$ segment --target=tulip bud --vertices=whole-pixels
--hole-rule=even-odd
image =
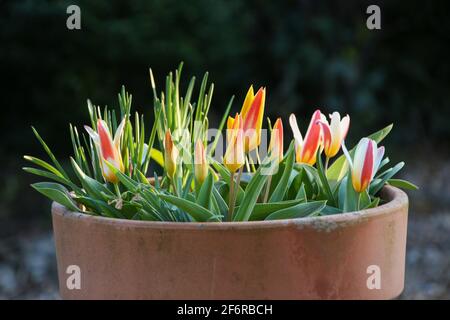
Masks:
[[[203,182],[206,178],[208,174],[208,164],[206,158],[206,154],[204,146],[201,140],[199,139],[198,139],[195,145],[194,160],[194,165],[195,177],[198,183],[203,183]]]
[[[282,118],[278,118],[275,123],[272,129],[271,138],[268,150],[272,153],[272,159],[276,159],[277,163],[280,163],[283,159],[283,125],[281,119]]]
[[[165,134],[164,147],[164,163],[165,169],[169,178],[173,180],[174,179],[177,167],[177,161],[179,152],[175,145],[174,145],[171,134],[169,130],[167,130]]]
[[[351,158],[347,150],[343,147],[344,153],[350,165],[352,184],[355,191],[359,193],[363,192],[367,189],[379,167],[384,155],[384,147],[377,148],[377,144],[374,140],[367,138],[361,139],[356,148],[353,160]]]
[[[100,163],[102,174],[105,180],[112,183],[117,183],[118,179],[108,166],[107,161],[109,163],[121,172],[124,172],[124,167],[120,151],[120,140],[125,122],[123,120],[118,127],[113,141],[108,127],[105,121],[99,119],[97,123],[97,132],[86,126],[85,128],[91,137],[94,143]]]
[[[228,145],[224,157],[224,164],[231,172],[235,172],[244,165],[245,161],[244,144],[243,138],[242,121],[240,114],[236,114],[236,117],[230,122],[227,123],[232,123],[232,127],[227,129],[227,141]]]

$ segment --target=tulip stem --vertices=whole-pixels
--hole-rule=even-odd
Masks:
[[[118,183],[114,183],[114,188],[117,195],[120,200],[121,197],[121,193],[119,188]]]
[[[357,206],[356,210],[360,210],[360,205],[361,193],[357,193]]]
[[[264,196],[263,203],[266,203],[268,199],[271,183],[272,179],[272,175],[271,174],[268,178],[266,186],[265,194]]]
[[[245,163],[247,171],[247,172],[251,172],[249,162],[248,156],[245,156]]]
[[[175,177],[174,179],[171,179],[173,188],[174,190],[174,194],[178,196],[179,196],[178,193],[176,185]]]
[[[230,221],[232,221],[232,216],[234,208],[233,200],[234,196],[233,197],[234,191],[234,177],[235,171],[231,172],[230,181],[229,200],[229,204],[227,220]]]
[[[326,177],[326,175],[329,163],[330,158],[327,156],[325,162],[324,171]]]
[[[257,148],[256,147],[256,151],[257,163],[260,164],[261,164],[261,161],[259,153],[259,149]]]
[[[239,189],[240,182],[243,171],[243,166],[241,166],[238,172],[236,183],[234,180],[234,175],[235,173],[233,172],[230,178],[230,193],[229,210],[228,217],[229,221],[233,221],[233,215],[237,198],[237,196]]]

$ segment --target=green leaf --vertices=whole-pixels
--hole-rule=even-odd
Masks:
[[[219,174],[220,176],[223,180],[228,186],[229,188],[230,183],[231,175],[227,169],[221,164],[212,158],[208,158],[210,163]],[[238,188],[237,203],[241,202],[244,196],[244,190],[240,184]]]
[[[118,209],[108,204],[104,201],[90,197],[84,196],[78,196],[80,197],[75,197],[75,200],[80,203],[91,209],[94,209],[96,213],[101,215],[104,216],[112,218],[125,218]]]
[[[351,174],[352,173],[348,172],[347,177],[344,178],[341,183],[339,189],[339,208],[344,212],[349,212],[357,210],[358,195],[354,189],[352,183],[351,178]]]
[[[371,183],[369,190],[369,194],[372,195],[376,195],[382,188],[387,182],[390,179],[402,169],[404,165],[404,162],[399,163],[393,167],[388,169],[384,172],[377,176],[377,179],[374,179]]]
[[[282,175],[278,183],[269,200],[269,202],[277,202],[282,201],[288,189],[289,185],[289,180],[292,170],[293,170],[295,154],[294,153],[294,145],[295,144],[291,143],[286,156],[286,163],[283,174]]]
[[[108,199],[108,196],[111,197],[115,195],[105,186],[96,180],[91,178],[84,173],[73,158],[70,159],[75,172],[81,183],[83,187],[88,194],[93,196],[97,198],[104,199],[104,200]]]
[[[233,218],[233,221],[248,221],[260,194],[267,180],[268,176],[264,175],[261,175],[261,166],[256,172],[246,188],[242,202]]]
[[[390,185],[400,188],[410,190],[418,190],[419,188],[418,186],[408,181],[401,179],[388,179],[387,182]]]
[[[214,197],[218,207],[220,214],[224,216],[224,219],[228,218],[226,216],[228,212],[228,205],[225,200],[221,195],[215,186],[213,186],[212,191],[212,193]]]
[[[328,201],[327,203],[332,206],[336,206],[336,202],[334,198],[333,193],[328,182],[324,169],[320,152],[318,149],[317,154],[317,168],[318,174],[322,187],[322,189],[325,193]]]
[[[41,137],[37,131],[33,126],[32,129],[36,137],[39,141],[50,158],[58,170],[64,177],[68,179],[68,176],[50,149]]]
[[[295,197],[295,199],[301,200],[306,202],[307,201],[307,197],[305,189],[305,185],[302,183]]]
[[[31,185],[34,189],[54,201],[64,206],[70,210],[77,212],[81,211],[73,200],[68,191],[65,187],[61,185],[56,183],[46,182],[36,183]]]
[[[257,203],[254,208],[249,219],[251,221],[259,221],[263,220],[269,215],[276,211],[294,206],[304,201],[300,199],[298,200],[291,200],[278,202],[268,203]]]
[[[71,187],[74,191],[78,193],[82,193],[82,190],[71,181],[66,179],[66,178],[56,175],[54,173],[43,170],[42,170],[35,168],[27,167],[21,168],[26,172],[39,176],[47,178],[66,185],[67,186]]]
[[[126,175],[121,172],[110,163],[107,161],[105,161],[111,171],[113,171],[116,176],[119,180],[125,187],[128,190],[132,192],[137,192],[138,188],[139,190],[140,183],[132,179]]]
[[[327,178],[330,180],[342,180],[347,172],[348,170],[348,164],[345,155],[341,155],[338,159],[334,161],[332,165],[328,168],[327,173]],[[393,124],[391,124],[386,127],[368,136],[368,138],[375,140],[379,144],[390,132],[392,130]],[[355,150],[354,146],[349,152],[352,157]]]
[[[306,194],[306,198],[308,199],[312,199],[315,193],[315,189],[313,184],[317,179],[317,174],[312,172],[314,170],[308,170],[311,169],[315,169],[307,165],[301,165],[299,166],[294,166],[295,169],[297,167],[297,170],[299,170],[300,180],[300,184],[304,186],[304,189]]]
[[[212,190],[213,186],[213,178],[212,174],[208,174],[207,178],[204,181],[200,188],[200,190],[197,196],[196,203],[201,206],[207,209],[210,209],[211,199]]]
[[[379,205],[380,199],[379,197],[375,197],[364,209],[368,209],[376,207]]]
[[[218,221],[221,221],[218,217],[209,210],[193,202],[174,196],[170,195],[160,194],[159,197],[164,200],[174,205],[183,210],[191,216],[195,221],[202,222],[208,221],[211,219]]]
[[[57,176],[63,178],[65,178],[63,174],[57,169],[48,163],[40,159],[30,156],[24,156],[24,159],[37,165],[47,170]]]
[[[299,218],[309,216],[319,212],[325,207],[327,201],[312,201],[314,202],[301,203],[291,207],[284,209],[279,210],[267,216],[265,220],[269,220],[290,219]]]
[[[338,208],[331,206],[326,205],[321,212],[321,215],[329,215],[338,214],[342,213],[342,210]]]

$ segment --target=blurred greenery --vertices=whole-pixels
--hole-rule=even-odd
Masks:
[[[87,123],[86,98],[99,105],[116,105],[117,93],[123,83],[133,95],[134,106],[143,112],[150,114],[152,98],[147,68],[152,66],[160,89],[166,73],[176,67],[181,60],[185,62],[185,74],[201,76],[207,69],[216,86],[211,113],[216,112],[216,122],[232,93],[238,97],[232,109],[238,110],[249,84],[268,87],[267,114],[273,118],[279,115],[285,120],[292,111],[300,118],[300,125],[305,126],[313,110],[318,107],[327,112],[335,110],[350,114],[352,118],[350,139],[372,132],[392,122],[396,124],[389,143],[403,148],[436,144],[445,150],[450,140],[450,127],[447,120],[450,116],[450,63],[447,56],[450,36],[449,2],[351,1],[321,1],[205,0],[191,1],[159,0],[111,1],[104,0],[88,1],[15,0],[0,2],[0,73],[2,77],[1,157],[6,169],[0,172],[0,220],[20,211],[28,215],[42,215],[47,204],[26,185],[33,180],[20,171],[22,154],[43,154],[29,127],[33,123],[59,156],[66,157],[70,149],[68,127],[69,122],[79,125]],[[373,31],[366,29],[366,7],[374,2],[382,8],[382,29]],[[81,9],[81,30],[70,31],[66,27],[66,7],[76,3]]]

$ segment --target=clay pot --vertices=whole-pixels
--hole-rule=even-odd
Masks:
[[[404,284],[405,256],[408,208],[408,199],[405,193],[397,188],[385,187],[381,196],[389,202],[376,208],[362,211],[328,216],[274,221],[215,223],[187,223],[135,221],[97,217],[71,212],[60,205],[52,204],[53,221],[61,297],[65,299],[388,299],[396,297],[402,292]],[[69,284],[76,275],[74,270],[79,270],[80,290]]]

